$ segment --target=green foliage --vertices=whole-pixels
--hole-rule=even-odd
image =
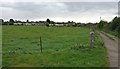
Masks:
[[[106,32],[116,36],[120,37],[120,17],[115,17],[112,21],[108,23],[105,21],[101,20],[98,24],[98,26],[97,24],[98,28]]]
[[[116,30],[118,32],[118,36],[120,39],[120,25],[119,25]]]
[[[50,19],[47,19],[46,22],[46,26],[49,27],[50,21]]]
[[[14,25],[12,24],[16,22],[12,19],[9,20],[9,25]]]
[[[28,23],[29,21],[30,20],[25,21]]]
[[[115,17],[112,21],[110,27],[110,28],[112,31],[116,29],[118,25],[119,22],[117,17]]]
[[[33,26],[3,26],[3,31],[2,35],[3,43],[3,52],[2,50],[3,56],[3,67],[42,67],[108,67],[107,56],[106,50],[102,44],[99,34],[96,34],[96,40],[95,47],[93,48],[89,48],[89,33],[91,30],[87,28],[75,27],[51,27]],[[77,50],[75,49],[70,49],[76,45],[76,44],[78,45],[82,44],[88,46],[87,48],[81,48]],[[39,39],[40,35],[42,37],[43,47],[43,53],[40,52]],[[13,52],[8,52],[11,51],[16,51],[15,53]]]
[[[103,29],[104,25],[108,23],[107,21],[101,20],[98,25],[99,30],[100,29]]]
[[[111,31],[113,31],[117,32],[117,36],[120,37],[120,17],[115,17],[110,23],[110,27],[109,27]]]

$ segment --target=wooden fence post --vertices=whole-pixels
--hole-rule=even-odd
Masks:
[[[94,32],[90,32],[90,47],[94,47],[95,36]]]
[[[42,54],[42,40],[40,35],[40,42],[41,52]]]

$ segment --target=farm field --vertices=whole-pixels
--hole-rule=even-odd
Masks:
[[[2,67],[2,26],[0,26],[0,67]]]
[[[98,33],[96,33],[95,40],[95,46],[94,48],[90,48],[89,45],[89,34],[91,30],[92,29],[80,27],[53,27],[35,26],[3,26],[2,29],[2,54],[3,52],[2,61],[2,66],[5,67],[108,67],[109,65],[107,56],[106,49],[103,44]],[[41,35],[43,48],[43,49],[41,54],[40,48],[41,50],[40,43],[40,37]]]

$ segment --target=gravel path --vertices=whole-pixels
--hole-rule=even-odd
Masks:
[[[106,33],[103,34],[103,33],[100,33],[102,39],[107,49],[108,57],[109,58],[109,62],[110,62],[110,67],[118,67],[118,38],[115,37]],[[110,39],[113,38],[113,39]],[[111,38],[110,37],[111,37]],[[113,40],[114,39],[114,40]]]

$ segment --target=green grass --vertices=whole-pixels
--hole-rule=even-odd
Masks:
[[[0,67],[2,67],[2,26],[0,24]]]
[[[89,33],[91,30],[87,28],[73,27],[50,27],[32,26],[3,26],[3,30],[2,34],[3,40],[3,62],[3,67],[106,67],[109,65],[106,53],[106,48],[103,46],[102,45],[101,38],[100,40],[99,34],[96,34],[96,39],[95,46],[94,48],[90,48],[89,45]],[[40,36],[42,37],[43,49],[43,53],[40,52],[39,40]],[[81,44],[86,46],[79,48]],[[8,52],[10,51],[16,51],[16,53]]]
[[[102,29],[102,31],[103,31],[110,34],[119,38],[120,38],[120,34],[119,31],[112,31],[109,29]]]

